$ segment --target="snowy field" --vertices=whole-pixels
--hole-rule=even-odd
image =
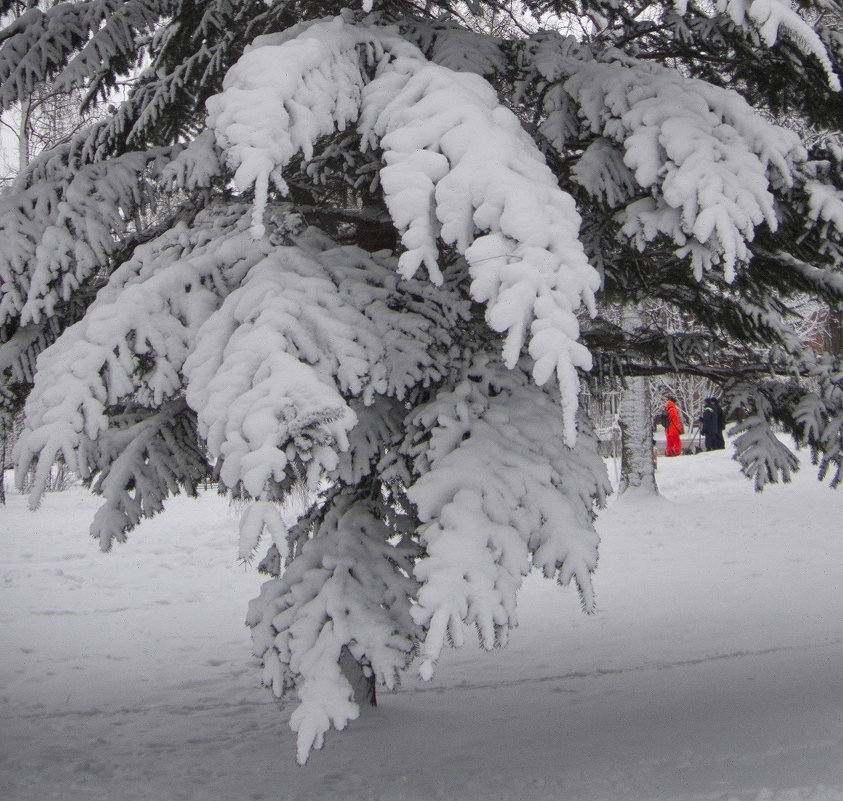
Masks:
[[[603,540],[597,577],[598,613],[582,616],[575,593],[536,578],[527,582],[521,596],[521,624],[507,649],[489,655],[471,647],[449,652],[429,685],[410,675],[397,695],[381,694],[379,708],[328,740],[304,768],[297,767],[286,712],[261,687],[243,618],[262,578],[236,564],[235,510],[216,496],[170,502],[167,514],[144,525],[110,555],[100,554],[85,532],[97,502],[79,488],[48,496],[37,513],[26,512],[26,499],[14,493],[0,512],[0,797],[4,801],[427,801],[630,801],[686,799],[753,801],[843,801],[843,494],[819,485],[809,464],[790,486],[773,487],[757,497],[725,452],[659,460],[658,476],[663,498],[613,500],[597,524]]]

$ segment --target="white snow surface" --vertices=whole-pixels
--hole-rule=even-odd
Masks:
[[[325,747],[298,768],[289,710],[258,685],[260,668],[250,654],[244,611],[263,579],[237,562],[237,510],[210,491],[198,501],[174,498],[163,515],[141,524],[126,543],[103,555],[86,533],[98,502],[79,487],[46,496],[37,512],[28,511],[26,497],[11,490],[0,515],[0,794],[3,801],[279,801],[651,801],[843,801],[843,495],[817,483],[807,462],[791,483],[755,494],[726,451],[659,460],[657,477],[663,497],[614,496],[598,521],[602,557],[595,576],[597,612],[582,615],[575,592],[532,575],[520,593],[519,622],[507,647],[490,654],[470,646],[444,652],[434,681],[424,684],[411,669],[397,694],[380,693],[378,707],[327,738]]]

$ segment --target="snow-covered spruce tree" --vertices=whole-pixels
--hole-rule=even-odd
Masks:
[[[495,4],[384,0],[343,11],[334,2],[95,0],[24,11],[0,33],[0,101],[13,104],[40,81],[106,99],[118,76],[133,75],[133,88],[110,114],[31,163],[0,201],[0,366],[5,409],[26,405],[27,426],[15,450],[20,474],[36,465],[35,504],[52,461],[60,457],[105,498],[91,528],[105,550],[178,491],[192,492],[213,471],[224,491],[245,500],[239,553],[272,575],[247,614],[267,686],[297,698],[298,761],[360,712],[347,677],[349,660],[388,688],[415,657],[428,679],[446,642],[461,643],[469,623],[486,649],[506,641],[521,578],[533,568],[579,590],[585,609],[595,605],[589,576],[598,561],[593,516],[609,488],[589,422],[578,411],[579,382],[588,371],[643,375],[674,368],[728,382],[727,395],[753,409],[736,444],[743,468],[759,487],[792,471],[793,457],[771,432],[782,424],[841,480],[842,374],[834,360],[815,358],[788,326],[786,298],[799,291],[834,303],[841,299],[841,151],[832,143],[808,153],[796,135],[768,121],[785,110],[816,126],[838,124],[841,39],[821,18],[836,3],[808,3],[801,15],[775,0],[710,4],[527,3],[535,11],[588,17],[593,34],[578,41],[545,31],[510,40],[475,34],[470,22]],[[610,326],[597,315],[597,292],[631,306],[648,295],[690,314],[700,327],[688,336]],[[314,500],[294,526],[284,526],[278,505],[304,487]],[[819,389],[809,393],[797,379],[807,374]]]

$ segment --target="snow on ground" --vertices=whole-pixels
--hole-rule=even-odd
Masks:
[[[146,523],[110,555],[100,554],[85,532],[97,503],[81,487],[48,496],[37,513],[26,512],[26,499],[13,493],[0,513],[0,794],[2,801],[429,801],[632,801],[681,799],[735,801],[843,801],[843,495],[817,483],[809,464],[789,486],[776,486],[757,497],[725,452],[659,460],[658,478],[663,498],[614,498],[598,523],[603,542],[596,580],[598,612],[584,617],[573,591],[531,576],[521,595],[521,623],[508,648],[490,655],[470,647],[446,654],[431,684],[410,676],[395,695],[381,694],[379,708],[328,739],[325,748],[299,769],[286,711],[262,689],[242,618],[262,579],[236,562],[235,509],[211,493],[198,502],[174,498],[164,515]]]

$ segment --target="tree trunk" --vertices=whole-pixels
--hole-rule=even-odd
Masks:
[[[836,356],[843,356],[843,308],[839,307],[830,307],[829,312],[829,318],[828,331],[831,353]]]
[[[640,488],[654,494],[658,493],[655,475],[655,461],[649,383],[647,377],[635,377],[627,380],[627,386],[621,397],[619,416],[619,423],[621,431],[621,473],[619,481],[618,494],[622,494],[631,488]],[[621,326],[628,331],[635,331],[642,323],[637,309],[633,307],[624,307],[622,314]]]
[[[359,706],[362,711],[369,707],[377,707],[375,675],[370,670],[366,671],[345,646],[341,651],[340,666],[342,673],[352,686],[354,702]]]
[[[5,491],[5,477],[7,454],[7,426],[4,419],[0,419],[0,505],[5,505],[6,500]]]
[[[29,118],[31,107],[31,100],[27,98],[21,101],[19,126],[17,134],[18,144],[18,173],[23,172],[29,164]]]
[[[653,428],[650,407],[650,396],[648,379],[643,377],[629,378],[621,402],[619,420],[621,432],[621,471],[618,491],[619,495],[631,488],[642,488],[654,494],[658,492],[655,476],[655,465],[653,441]]]

